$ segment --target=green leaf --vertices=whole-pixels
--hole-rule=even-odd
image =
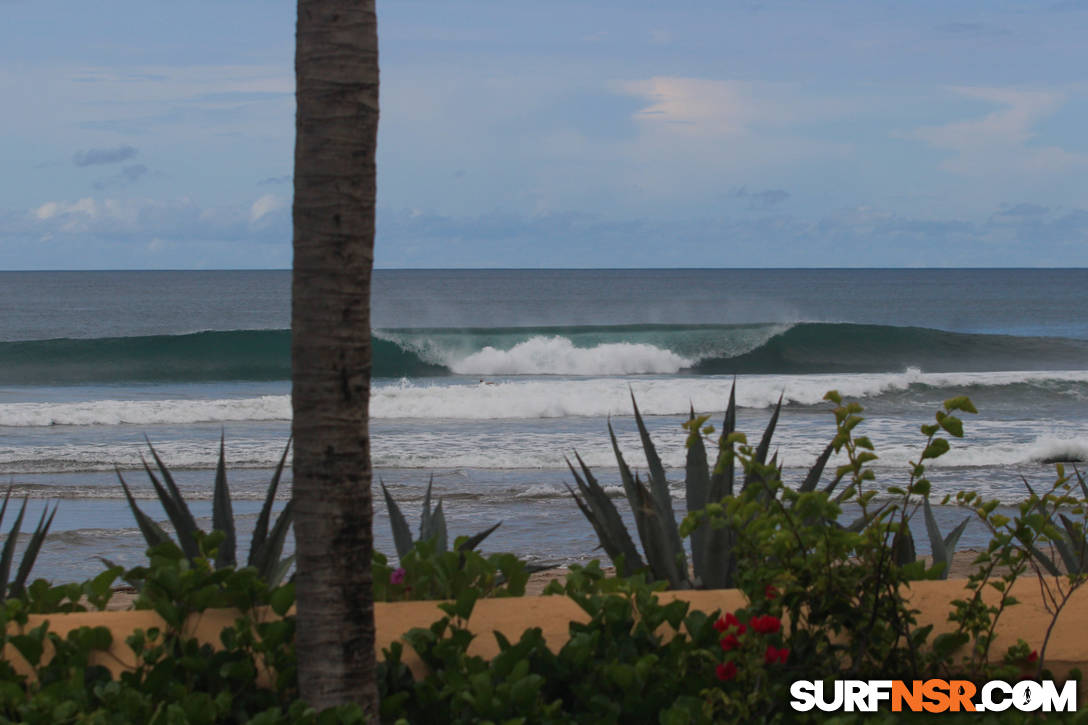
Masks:
[[[127,500],[143,536],[149,548],[154,548],[172,540],[159,525],[148,517],[137,505],[118,467],[116,473],[121,484]]]
[[[958,396],[944,401],[944,408],[949,411],[958,410],[974,414],[978,414],[977,410],[968,397],[964,396]]]
[[[163,507],[175,530],[180,546],[191,560],[200,557],[199,547],[196,541],[196,535],[199,530],[192,514],[170,472],[147,437],[144,438],[162,476],[165,487],[160,483],[142,458],[143,464]]]
[[[457,551],[468,551],[473,550],[503,523],[500,521],[491,527],[472,536],[467,538],[457,546]]]
[[[945,454],[950,450],[950,446],[947,440],[942,438],[935,438],[926,448],[922,455],[922,459],[935,459]]]
[[[21,595],[24,590],[27,579],[39,553],[42,545],[55,516],[58,508],[55,504],[52,514],[49,514],[47,506],[43,511],[41,520],[32,535],[26,549],[23,553],[22,560],[15,579],[11,584],[10,593],[15,596]]]
[[[635,419],[647,462],[650,482],[650,490],[653,497],[657,523],[660,527],[666,544],[671,565],[667,568],[671,574],[668,578],[674,587],[683,588],[687,580],[687,567],[685,551],[679,535],[672,503],[671,493],[663,466],[637,406],[633,391],[630,392]]]
[[[703,509],[707,505],[710,486],[710,473],[705,446],[698,433],[689,437],[685,467],[686,506],[689,513]],[[697,527],[691,536],[691,546],[693,567],[695,576],[701,579],[704,574],[705,541],[709,533],[706,527]],[[697,419],[691,406],[689,416],[689,424],[696,428],[705,417]]]
[[[213,491],[213,531],[223,532],[225,538],[217,550],[215,561],[216,568],[236,565],[236,533],[231,498],[227,482],[225,458],[225,434],[221,431],[220,448]]]
[[[798,490],[802,493],[814,491],[817,486],[828,461],[834,450],[834,445],[829,443],[809,471],[805,479]]]
[[[269,603],[273,610],[277,615],[282,617],[286,615],[290,607],[294,605],[296,597],[295,592],[295,582],[290,582],[273,591],[270,596]]]
[[[263,567],[260,564],[265,550],[268,544],[267,540],[270,521],[277,491],[290,447],[293,439],[289,438],[282,455],[278,463],[266,492],[265,498],[253,534],[248,559],[248,565],[257,567],[260,571]]]
[[[401,559],[407,556],[413,545],[411,534],[406,520],[399,507],[385,486],[383,481],[379,478],[379,482],[386,502],[396,550]]]
[[[6,597],[6,593],[10,570],[14,555],[14,551],[28,502],[28,497],[25,497],[19,514],[5,542],[0,559],[0,598]],[[9,487],[0,511],[0,523],[3,519],[12,493],[13,486]]]
[[[940,421],[940,426],[951,435],[958,438],[963,438],[963,425],[962,420],[954,416],[949,415],[943,417]]]

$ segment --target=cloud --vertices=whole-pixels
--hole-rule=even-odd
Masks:
[[[47,202],[23,213],[10,213],[0,216],[0,241],[67,238],[77,241],[101,240],[143,245],[153,239],[183,243],[195,241],[289,243],[291,238],[290,210],[284,199],[266,194],[250,203],[206,208],[187,197],[169,200],[84,197],[74,201],[60,200]]]
[[[257,199],[250,207],[249,222],[254,225],[273,214],[286,208],[288,201],[273,194],[266,194]]]
[[[742,186],[732,194],[733,197],[748,200],[748,209],[756,209],[773,207],[786,201],[791,197],[790,193],[781,189],[772,189],[756,192],[748,191],[746,187]]]
[[[1009,29],[980,22],[949,22],[935,27],[939,31],[960,36],[971,36],[979,38],[990,37],[1001,37],[1011,35],[1011,31]]]
[[[1017,218],[1034,217],[1050,213],[1050,208],[1036,204],[1022,202],[1014,205],[1004,204],[1001,208],[994,216],[999,217],[1013,217]]]
[[[758,267],[794,266],[837,267],[895,266],[921,267],[1008,266],[1063,266],[1088,264],[1088,209],[1061,210],[1025,202],[1003,206],[982,219],[910,216],[875,206],[856,206],[806,217],[782,213],[753,215],[738,214],[674,219],[646,218],[610,219],[595,214],[553,213],[535,215],[491,214],[472,217],[446,216],[412,210],[397,212],[382,208],[378,215],[376,262],[380,267],[689,267],[693,266]]]
[[[945,170],[964,175],[983,175],[1014,172],[1046,174],[1088,166],[1088,154],[1068,151],[1056,146],[1036,146],[1031,143],[1035,135],[1033,127],[1059,110],[1065,102],[1064,94],[1050,91],[971,87],[952,88],[957,95],[995,105],[1001,108],[982,117],[943,125],[922,127],[902,136],[924,141],[931,147],[954,154],[940,165]]]
[[[145,165],[142,164],[126,165],[115,175],[99,180],[94,183],[95,188],[101,190],[113,187],[124,187],[129,186],[135,183],[149,171]]]
[[[74,164],[79,167],[117,163],[134,158],[138,153],[137,149],[129,145],[123,145],[115,148],[98,148],[75,152],[73,159]]]
[[[770,120],[776,115],[773,109],[755,98],[751,86],[745,82],[659,76],[644,80],[623,83],[620,87],[624,92],[644,99],[649,103],[634,114],[636,121],[655,127],[665,126],[675,131],[699,135],[732,136],[744,135],[755,122]]]

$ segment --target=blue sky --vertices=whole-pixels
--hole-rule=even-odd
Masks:
[[[379,0],[382,117],[379,133],[377,267],[935,266],[1088,266],[1088,0],[1040,2],[724,2],[471,2]],[[285,268],[291,265],[294,4],[279,2],[43,2],[0,0],[0,88],[4,111],[0,148],[0,269],[101,268]]]

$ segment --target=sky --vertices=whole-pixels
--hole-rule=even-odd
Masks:
[[[378,0],[381,78],[376,268],[583,267],[1088,267],[1088,0],[912,2],[551,0],[547,2]],[[267,0],[167,3],[0,0],[0,269],[288,268],[291,263],[291,206],[294,129],[294,4]]]

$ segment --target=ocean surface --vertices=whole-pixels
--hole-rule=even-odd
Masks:
[[[1053,480],[1053,460],[1088,460],[1088,270],[606,270],[376,271],[373,290],[374,380],[371,407],[374,466],[414,524],[428,478],[445,504],[451,535],[470,534],[502,520],[485,549],[513,551],[540,562],[572,562],[601,556],[592,531],[568,496],[565,457],[577,451],[607,486],[619,487],[605,424],[611,418],[629,463],[644,469],[628,397],[633,390],[676,486],[677,508],[682,510],[683,429],[689,405],[719,421],[736,374],[739,429],[757,437],[780,394],[785,402],[776,438],[787,481],[800,479],[835,430],[824,392],[834,388],[866,407],[862,429],[878,447],[877,483],[901,484],[922,446],[919,425],[931,421],[942,399],[966,393],[980,411],[966,419],[967,436],[931,469],[937,494],[969,488],[1011,503],[1025,494],[1021,475],[1034,484]],[[100,570],[99,556],[133,566],[141,561],[144,547],[113,470],[118,467],[150,514],[164,520],[140,464],[149,439],[173,471],[207,527],[219,436],[225,434],[229,478],[245,542],[290,430],[290,272],[211,271],[207,272],[0,272],[0,476],[32,504],[23,530],[31,530],[46,503],[59,502],[59,512],[34,574],[57,580],[85,578]],[[375,534],[379,549],[393,553],[387,517],[380,495],[376,500]],[[950,526],[965,514],[949,507],[939,514]],[[983,532],[972,526],[962,544],[982,543]]]

